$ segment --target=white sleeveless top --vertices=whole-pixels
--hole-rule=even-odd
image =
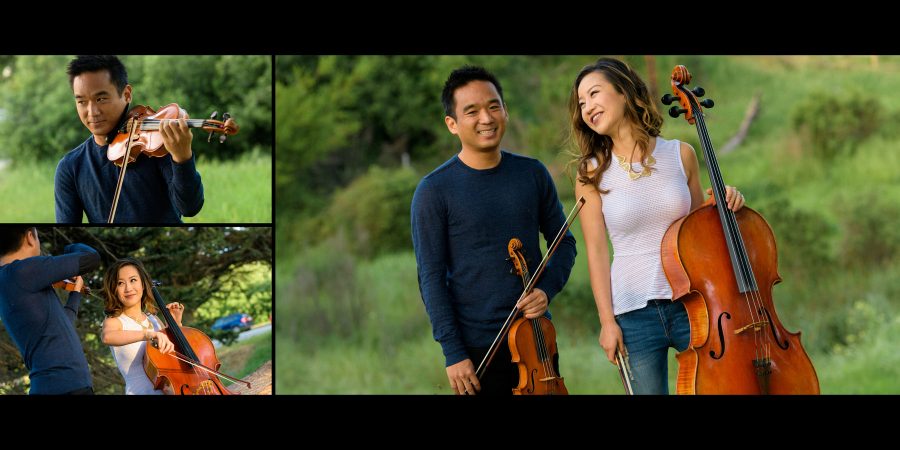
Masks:
[[[125,395],[163,395],[162,391],[154,389],[143,368],[143,362],[147,341],[141,341],[121,346],[110,346],[114,358],[120,372],[125,380]],[[130,317],[121,313],[117,318],[121,321],[123,330],[132,331],[144,331],[143,327]],[[149,325],[145,320],[144,325],[152,326],[153,331],[158,331],[162,328],[154,315],[147,315]]]
[[[665,140],[657,137],[655,149],[652,154],[656,160],[651,175],[632,180],[614,155],[610,165],[604,173],[599,187],[610,192],[602,196],[602,209],[613,250],[614,258],[611,267],[611,283],[613,310],[616,315],[643,308],[650,299],[672,299],[672,290],[662,269],[661,256],[661,242],[666,231],[672,223],[690,212],[691,197],[680,153],[680,142],[676,140]],[[631,165],[635,172],[644,170],[640,163],[636,162]],[[593,167],[598,164],[594,158]]]

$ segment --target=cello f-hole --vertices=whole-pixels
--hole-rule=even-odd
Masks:
[[[714,359],[719,359],[723,357],[725,350],[725,340],[723,328],[722,324],[723,316],[727,319],[731,319],[731,315],[727,312],[724,312],[719,315],[717,326],[719,336],[719,340],[721,349],[721,353],[717,356],[715,355],[715,351],[710,351],[710,356]]]
[[[776,328],[773,324],[772,319],[767,309],[763,307],[763,310],[767,318],[768,322],[771,326],[768,328],[770,328],[777,346],[783,350],[787,350],[789,346],[789,342],[785,339],[782,346],[781,338],[777,334]]]

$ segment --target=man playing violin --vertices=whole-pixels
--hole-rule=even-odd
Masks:
[[[128,84],[126,68],[116,56],[79,56],[70,62],[67,69],[79,117],[92,136],[62,157],[58,165],[55,176],[55,200],[56,220],[60,223],[81,223],[83,213],[91,223],[102,223],[108,220],[115,195],[120,168],[107,158],[108,146],[120,129],[132,98],[132,86]],[[191,147],[192,136],[185,119],[161,121],[160,134],[169,154],[158,158],[139,157],[128,165],[115,216],[116,223],[181,223],[181,216],[196,216],[204,204],[203,186],[200,175],[197,171]]]
[[[98,268],[100,261],[99,253],[85,244],[68,244],[64,250],[65,254],[60,256],[41,256],[41,247],[36,228],[27,226],[3,226],[0,230],[0,319],[18,348],[29,371],[30,394],[93,394],[92,381],[82,345],[74,325],[81,301],[83,281],[79,275]],[[76,290],[70,293],[64,307],[50,284],[75,277]]]
[[[521,278],[510,273],[512,265],[506,260],[510,238],[517,237],[523,242],[526,257],[535,265],[540,261],[539,233],[550,243],[566,221],[553,180],[541,161],[501,150],[500,146],[508,118],[500,84],[494,76],[482,68],[466,66],[452,72],[444,86],[442,96],[448,130],[460,138],[461,151],[421,180],[415,192],[411,207],[412,237],[417,261],[420,292],[433,327],[433,336],[442,346],[450,386],[457,394],[511,394],[518,383],[518,369],[511,361],[510,350],[505,341],[479,381],[474,366],[481,362],[510,312],[517,306],[527,318],[549,316],[548,303],[567,281],[576,256],[575,239],[568,231],[533,292],[516,304],[523,291]]]

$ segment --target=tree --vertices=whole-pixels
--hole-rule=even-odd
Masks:
[[[124,385],[107,346],[100,341],[101,324],[105,317],[102,287],[103,275],[110,263],[122,257],[133,257],[143,262],[151,277],[164,283],[157,289],[167,301],[178,301],[185,304],[186,311],[183,324],[205,330],[218,315],[227,312],[229,298],[243,294],[244,303],[259,322],[271,314],[271,287],[272,233],[269,227],[237,228],[188,227],[172,228],[97,228],[39,227],[38,231],[44,251],[50,254],[61,254],[65,245],[74,242],[84,243],[98,250],[101,256],[101,268],[85,277],[85,281],[93,290],[95,296],[85,296],[79,313],[76,328],[82,340],[94,381],[94,390],[99,393],[121,392]],[[27,393],[27,384],[18,381],[28,374],[21,357],[0,323],[0,393]],[[253,265],[264,270],[249,270]],[[215,309],[216,303],[225,304]]]

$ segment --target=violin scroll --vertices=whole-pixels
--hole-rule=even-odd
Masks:
[[[513,261],[513,268],[510,272],[523,278],[523,283],[527,283],[529,275],[527,263],[524,257],[523,244],[518,238],[512,238],[508,244],[508,250],[509,258],[507,259]]]

